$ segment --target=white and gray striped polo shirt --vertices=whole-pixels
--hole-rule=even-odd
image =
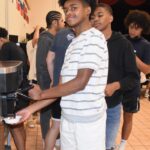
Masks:
[[[76,77],[78,69],[82,69],[86,68],[93,69],[94,71],[90,79],[84,90],[78,92],[67,96],[62,97],[61,103],[62,111],[62,115],[71,121],[85,122],[94,121],[98,119],[106,110],[106,105],[104,96],[104,90],[107,82],[108,66],[108,53],[107,44],[103,34],[96,29],[92,28],[82,33],[77,37],[73,39],[72,43],[69,46],[66,52],[64,62],[61,73],[62,79],[62,83],[68,82]]]

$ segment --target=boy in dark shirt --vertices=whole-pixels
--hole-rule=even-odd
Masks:
[[[137,84],[139,80],[139,77],[135,61],[135,58],[132,46],[130,43],[121,33],[113,31],[111,27],[111,24],[113,20],[113,13],[111,7],[108,5],[103,3],[99,3],[96,8],[96,9],[92,18],[92,24],[105,35],[106,40],[107,38],[107,43],[109,55],[109,63],[108,76],[107,85],[105,90],[107,106],[107,111],[106,132],[106,149],[109,150],[113,150],[115,145],[115,142],[119,127],[121,112],[121,104],[123,97],[123,93],[129,90],[134,88]]]
[[[36,70],[37,80],[38,84],[42,90],[48,89],[52,85],[53,79],[53,73],[51,74],[49,74],[47,66],[46,59],[48,52],[51,48],[54,38],[57,32],[64,27],[64,21],[60,12],[56,11],[49,11],[46,17],[47,30],[41,33],[39,37],[37,45],[36,62]],[[52,150],[56,141],[54,140],[57,135],[58,129],[59,131],[58,124],[59,124],[57,120],[58,118],[59,120],[59,115],[55,114],[55,117],[52,113],[53,106],[51,105],[44,108],[40,111],[40,122],[42,134],[43,141],[45,148],[46,149],[47,149],[47,145],[44,144],[46,144],[45,141],[48,130],[52,133],[50,134],[51,138],[49,142],[48,143],[50,146]],[[52,115],[52,126],[50,127],[50,119]],[[50,129],[52,130],[50,131],[49,129]]]
[[[54,41],[50,50],[48,53],[47,60],[47,66],[49,70],[49,73],[50,75],[52,71],[53,77],[53,87],[58,85],[59,84],[60,74],[64,60],[65,55],[67,48],[71,42],[75,35],[74,34],[73,30],[69,28],[65,28],[67,29],[63,29],[57,33],[54,39]],[[53,119],[57,118],[57,122],[60,123],[61,113],[60,102],[61,98],[58,98],[58,100],[52,104],[52,115]],[[51,137],[50,130],[49,130],[46,137],[46,147],[50,149],[50,143]],[[58,146],[59,142],[58,138],[55,145]],[[62,41],[62,44],[60,44],[60,41]]]
[[[147,71],[145,72],[150,72],[150,44],[146,39],[141,36],[144,34],[149,34],[150,28],[150,16],[147,12],[139,10],[131,10],[127,15],[125,19],[125,24],[128,29],[128,35],[126,36],[133,46],[136,56],[137,57],[142,61],[147,68]],[[132,90],[125,93],[124,94],[123,103],[123,107],[124,111],[123,118],[122,137],[121,144],[120,142],[119,150],[124,150],[126,142],[130,135],[132,130],[133,114],[139,111],[139,107],[140,91],[140,86],[137,86],[136,88]],[[143,67],[138,67],[139,71],[139,75],[141,70],[142,71],[143,71]],[[139,64],[136,60],[137,66],[139,66]]]
[[[21,85],[23,88],[28,83],[27,80],[28,69],[27,62],[27,58],[23,50],[18,46],[14,43],[11,42],[7,40],[7,37],[8,33],[6,29],[0,27],[0,61],[13,60],[18,60],[23,62],[23,81]],[[24,125],[22,122],[21,124],[15,125],[7,125],[11,133],[14,140],[16,146],[18,150],[25,150],[25,146],[26,136],[25,132]],[[29,103],[30,102],[22,98],[21,98],[17,101],[16,110],[17,111],[27,106],[28,106]]]

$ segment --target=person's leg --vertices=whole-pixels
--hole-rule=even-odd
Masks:
[[[21,124],[17,125],[10,125],[8,126],[12,136],[14,140],[14,142],[16,146],[17,150],[25,150],[26,134],[24,127],[24,124]]]
[[[20,123],[22,124],[14,125],[7,125],[13,138],[14,142],[16,146],[17,150],[25,150],[26,148],[25,149],[26,143],[26,132],[24,127],[24,123]],[[22,109],[23,108],[27,107],[29,104],[29,100],[20,96],[18,96],[18,100],[16,101],[16,105],[15,112],[16,112]],[[25,94],[27,94],[26,92]]]
[[[55,145],[55,149],[57,150],[61,150],[60,147],[60,142],[61,144],[60,137],[60,130],[59,128],[59,133],[56,140]]]
[[[60,98],[58,98],[58,100],[51,105],[52,110],[51,115],[52,113],[52,121],[51,126],[47,134],[45,142],[45,150],[53,150],[55,146],[56,150],[60,150],[60,146],[59,142],[60,136],[59,138],[60,124],[61,111],[60,104]]]
[[[122,139],[127,140],[129,137],[131,133],[133,120],[133,113],[124,112],[123,115],[123,120],[122,133],[121,137],[122,135]]]
[[[123,115],[123,123],[121,137],[122,138],[121,142],[119,146],[119,150],[125,150],[126,143],[131,133],[132,129],[133,117],[133,113],[124,112]]]
[[[149,98],[149,83],[147,81],[146,88],[144,96],[145,98]]]
[[[49,106],[41,110],[40,115],[40,122],[42,135],[43,143],[43,147],[45,147],[45,139],[48,131],[50,127],[50,123],[51,113],[51,106]]]
[[[117,135],[119,128],[120,121],[121,111],[121,104],[118,105],[112,108],[108,108],[107,110],[107,114],[106,127],[106,148],[107,150],[111,150],[115,145],[115,143]]]
[[[150,74],[147,74],[146,77],[147,80],[146,87],[145,95],[144,96],[149,99],[150,99]]]
[[[53,150],[56,142],[56,140],[59,134],[60,124],[60,120],[56,121],[58,120],[53,120],[52,118],[52,122],[51,127],[48,132],[46,136],[45,143],[45,150]],[[59,150],[59,148],[56,149]]]
[[[106,111],[101,117],[101,118],[96,121],[92,122],[82,123],[76,123],[75,130],[75,137],[77,148],[76,150],[105,150],[106,131]]]
[[[121,137],[122,138],[119,146],[119,150],[125,150],[126,143],[130,135],[132,130],[133,118],[133,113],[135,113],[139,111],[140,105],[139,101],[139,97],[130,98],[132,97],[129,98],[125,100],[127,101],[123,102],[123,111],[124,109],[123,118],[123,123]]]
[[[77,148],[76,139],[74,135],[75,135],[75,124],[71,122],[69,122],[65,119],[62,117],[61,117],[60,132],[61,146],[61,150],[77,150]]]
[[[5,130],[4,134],[5,132],[4,136],[5,146],[5,150],[9,150],[10,149],[11,150],[11,134],[7,126],[5,126]]]

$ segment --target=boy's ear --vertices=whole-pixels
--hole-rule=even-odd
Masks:
[[[0,41],[2,42],[4,38],[0,37]]]
[[[87,7],[87,14],[90,15],[91,13],[91,8],[89,7]]]
[[[57,25],[57,20],[53,20],[52,23],[52,25]]]
[[[113,18],[114,19],[112,15],[111,14],[110,21],[111,22],[113,22]]]

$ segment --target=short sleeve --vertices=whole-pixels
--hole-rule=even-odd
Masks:
[[[150,44],[149,42],[146,46],[145,50],[144,48],[143,57],[143,62],[149,65],[150,63]]]
[[[93,69],[95,71],[96,71],[101,68],[107,65],[104,64],[107,62],[108,62],[108,54],[107,45],[106,41],[104,37],[99,35],[91,35],[87,40],[87,42],[86,42],[80,55],[78,69],[82,69],[86,68]]]
[[[57,37],[55,37],[53,42],[52,43],[51,48],[49,50],[53,52],[57,51],[56,50],[56,45],[58,44],[57,41]]]

